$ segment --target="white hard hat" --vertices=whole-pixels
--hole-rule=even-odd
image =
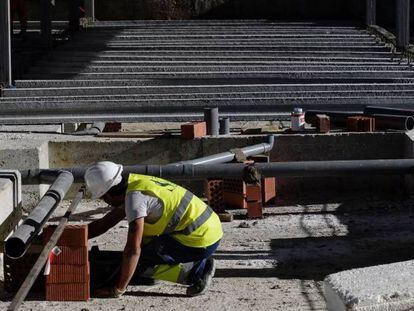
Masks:
[[[114,186],[118,185],[122,180],[122,176],[123,166],[114,163],[109,161],[103,161],[97,163],[86,170],[84,178],[86,183],[87,187],[91,194],[93,199],[99,198],[103,196],[108,190]]]

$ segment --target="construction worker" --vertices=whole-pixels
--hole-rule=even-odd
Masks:
[[[221,224],[217,215],[200,199],[184,188],[164,179],[151,176],[135,174],[129,174],[128,178],[122,178],[123,166],[111,162],[99,162],[87,169],[85,176],[85,182],[93,198],[100,198],[114,208],[101,219],[89,224],[89,238],[93,238],[105,232],[126,217],[129,224],[127,240],[124,250],[120,270],[114,284],[97,291],[97,297],[119,297],[124,293],[129,282],[134,275],[188,285],[186,292],[188,296],[196,296],[204,293],[211,282],[215,271],[214,261],[211,257],[217,248],[223,235]]]

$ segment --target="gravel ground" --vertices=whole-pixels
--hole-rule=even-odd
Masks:
[[[210,289],[205,296],[191,298],[185,297],[185,287],[167,283],[161,283],[152,287],[140,286],[129,286],[126,294],[121,299],[92,299],[86,303],[66,302],[46,302],[30,296],[21,308],[25,310],[166,310],[326,310],[323,294],[322,282],[326,275],[348,269],[411,259],[414,249],[413,223],[414,211],[412,202],[364,202],[360,200],[320,205],[280,206],[266,209],[265,218],[258,220],[246,220],[243,211],[235,211],[235,221],[223,224],[225,235],[219,249],[215,255],[217,266],[216,276]],[[91,245],[99,245],[100,249],[113,250],[122,250],[127,230],[127,222],[121,222],[107,233],[91,241]],[[101,217],[108,210],[102,203],[95,201],[85,201],[72,220],[79,222],[88,222]],[[0,304],[0,310],[5,310],[11,298],[4,292]],[[62,213],[63,208],[57,214]]]

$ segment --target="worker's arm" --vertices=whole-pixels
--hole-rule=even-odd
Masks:
[[[141,244],[143,235],[144,227],[144,217],[135,220],[129,223],[129,227],[127,241],[126,245],[124,249],[123,254],[120,274],[117,281],[116,286],[117,291],[124,292],[131,279],[134,274],[138,263],[141,251]]]
[[[124,206],[120,207],[115,207],[102,218],[92,222],[88,225],[88,239],[91,239],[100,235],[104,233],[121,221],[125,218],[125,211],[123,207]]]

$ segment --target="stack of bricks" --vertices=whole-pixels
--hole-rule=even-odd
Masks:
[[[326,133],[330,132],[330,117],[326,115],[322,114],[317,114],[316,117],[317,120],[316,127],[318,133]]]
[[[362,116],[355,116],[353,117],[348,117],[347,122],[347,130],[351,132],[374,132],[375,130],[375,118]]]
[[[181,125],[181,137],[184,139],[191,140],[195,138],[198,138],[203,137],[207,135],[207,127],[206,122],[197,122],[193,123],[188,123]]]
[[[261,182],[262,190],[262,201],[264,205],[266,204],[273,203],[276,197],[276,178],[272,177],[267,177],[269,178],[262,178]],[[263,155],[260,155],[256,156],[248,157],[255,162],[262,163],[269,163],[270,161],[270,157],[268,156]]]
[[[223,194],[223,180],[217,179],[210,179],[212,180],[207,180],[205,186],[205,194],[207,198],[209,206],[217,213],[223,213],[225,212],[225,208]]]
[[[223,185],[223,196],[225,204],[232,207],[239,208],[247,209],[248,218],[262,218],[262,209],[263,205],[262,196],[262,188],[260,184],[246,184],[243,180],[233,179],[225,179]]]
[[[46,278],[46,300],[51,301],[87,301],[90,297],[90,269],[88,257],[88,234],[87,225],[67,225],[56,245],[57,254],[50,256],[50,271]],[[55,229],[55,226],[49,226],[44,229],[43,239],[45,244],[48,242]]]

